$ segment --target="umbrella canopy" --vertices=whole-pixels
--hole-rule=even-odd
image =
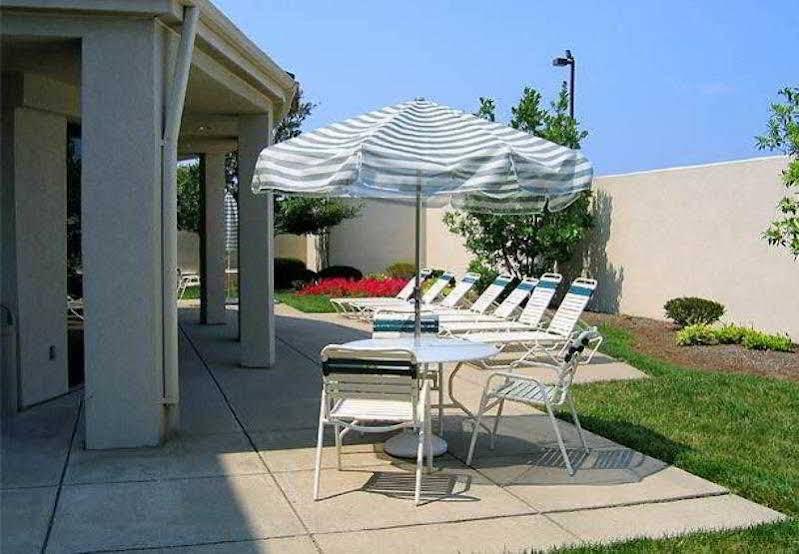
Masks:
[[[359,198],[380,198],[415,202],[416,241],[415,337],[421,336],[420,251],[421,208],[423,199],[429,204],[498,213],[538,213],[546,209],[557,211],[565,208],[590,188],[593,171],[591,163],[579,152],[464,112],[418,98],[308,133],[264,149],[257,160],[252,185],[254,193],[276,190],[289,193]]]
[[[379,110],[308,133],[265,149],[258,159],[252,185],[255,192],[271,189],[291,193],[345,197],[414,200],[419,193],[429,204],[500,213],[555,211],[563,209],[576,199],[581,191],[589,190],[593,172],[591,163],[578,151],[569,149],[498,123],[490,122],[470,114],[428,101],[419,99]]]
[[[238,210],[236,200],[230,192],[226,190],[224,198],[225,237],[225,248],[227,252],[236,251],[238,246]]]

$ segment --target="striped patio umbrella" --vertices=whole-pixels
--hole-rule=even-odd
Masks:
[[[285,193],[360,198],[376,198],[415,202],[416,208],[416,264],[418,270],[420,255],[419,232],[422,203],[496,213],[536,213],[562,210],[590,188],[593,171],[591,163],[580,153],[498,123],[490,122],[467,113],[422,99],[418,99],[379,110],[305,134],[265,149],[258,159],[252,184],[254,193],[277,190]],[[417,272],[416,317],[417,336],[420,329],[419,276]]]
[[[238,247],[238,210],[236,201],[233,195],[227,190],[224,197],[225,238],[225,248],[226,252],[236,251]]]

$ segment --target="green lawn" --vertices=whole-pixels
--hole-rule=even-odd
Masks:
[[[276,296],[280,301],[294,308],[307,313],[327,313],[335,311],[328,296],[320,295],[312,295],[302,296],[290,291],[277,291]]]
[[[560,552],[799,552],[799,482],[799,384],[759,376],[702,371],[679,367],[636,352],[631,346],[632,338],[626,331],[605,325],[600,329],[606,340],[603,351],[646,372],[651,378],[646,380],[589,384],[575,387],[575,396],[581,420],[585,427],[599,434],[722,485],[737,494],[792,516],[790,521],[734,532],[697,534],[686,537],[655,541],[639,540],[608,547],[565,549]]]

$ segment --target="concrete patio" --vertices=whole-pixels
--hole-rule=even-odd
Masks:
[[[741,527],[780,519],[783,515],[732,494],[717,485],[588,432],[590,454],[582,457],[574,428],[563,422],[564,437],[578,462],[576,475],[570,478],[563,468],[547,417],[509,405],[493,452],[481,440],[472,468],[463,464],[471,426],[457,411],[448,411],[444,429],[451,451],[437,460],[437,470],[425,479],[424,494],[428,501],[418,509],[409,498],[413,487],[412,466],[382,454],[380,438],[353,439],[345,446],[344,471],[337,471],[333,452],[325,453],[321,502],[311,501],[313,457],[321,381],[316,363],[321,346],[367,336],[364,328],[330,315],[306,316],[280,305],[277,311],[278,365],[272,370],[240,369],[235,312],[228,310],[228,325],[201,326],[195,310],[181,309],[180,363],[181,373],[181,434],[161,448],[87,452],[82,446],[81,393],[74,393],[25,412],[4,424],[2,452],[2,552],[96,552],[100,551],[237,552],[314,553],[401,552],[512,552],[586,542],[679,534],[697,530]],[[634,368],[599,356],[578,375],[582,381],[643,377]],[[485,373],[467,368],[455,379],[460,399],[476,407]]]

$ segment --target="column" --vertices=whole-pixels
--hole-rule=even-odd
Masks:
[[[225,230],[224,207],[225,175],[225,154],[209,154],[202,155],[201,170],[203,181],[203,195],[200,262],[201,270],[201,322],[208,325],[225,324]]]
[[[84,276],[86,372],[85,407],[86,447],[92,449],[158,445],[168,424],[163,399],[164,388],[162,274],[162,224],[175,226],[175,221],[162,222],[161,168],[162,104],[162,43],[154,20],[100,21],[82,41],[82,228]]]
[[[241,354],[241,364],[245,367],[270,367],[274,364],[275,348],[274,323],[274,291],[273,200],[271,194],[254,195],[250,187],[257,158],[263,148],[269,144],[271,135],[270,117],[266,115],[249,115],[239,117],[239,315]]]

